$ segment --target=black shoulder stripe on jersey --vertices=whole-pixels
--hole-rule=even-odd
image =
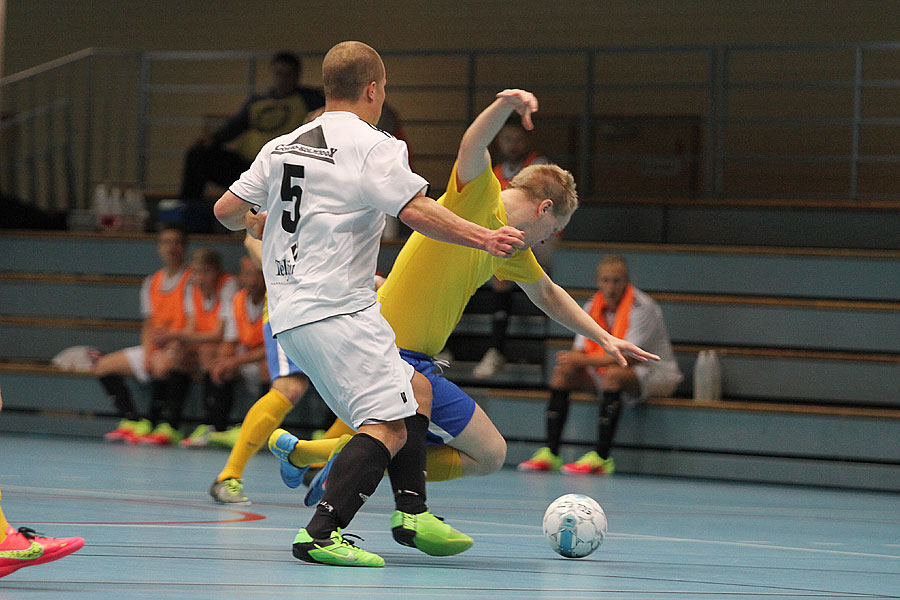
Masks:
[[[379,132],[390,138],[394,138],[394,136],[388,132],[379,128],[376,126],[371,124],[364,121],[368,126],[374,130]]]

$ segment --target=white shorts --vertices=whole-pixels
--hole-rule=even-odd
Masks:
[[[293,328],[277,335],[278,341],[291,360],[305,372],[325,402],[340,419],[355,429],[365,424],[400,420],[415,414],[418,406],[413,394],[411,380],[415,369],[402,359],[396,346],[394,332],[380,313],[380,305],[376,304],[361,311],[346,315],[340,315]]]
[[[142,345],[125,348],[123,352],[132,371],[133,376],[141,383],[145,384],[150,381],[150,376],[145,367],[145,352],[143,346]]]

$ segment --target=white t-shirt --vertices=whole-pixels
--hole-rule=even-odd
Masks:
[[[377,297],[372,287],[385,213],[396,216],[411,199],[427,190],[427,180],[409,170],[407,145],[348,112],[329,111],[311,122],[266,144],[247,171],[229,188],[233,194],[268,211],[263,238],[263,270],[269,296],[270,323],[275,334],[302,325],[337,315],[354,313],[374,304]]]
[[[672,348],[660,307],[653,299],[641,290],[634,288],[634,299],[629,318],[628,326],[624,339],[649,352],[656,354],[660,357],[660,361],[650,361],[639,364],[651,370],[667,370],[676,373],[680,373]],[[584,350],[585,337],[577,335],[573,344],[573,349]],[[592,301],[588,301],[584,306],[584,310],[590,314]],[[610,317],[606,314],[607,322],[611,323]]]

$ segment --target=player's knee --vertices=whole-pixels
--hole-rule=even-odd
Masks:
[[[358,432],[363,433],[380,441],[390,453],[392,457],[406,444],[407,436],[406,424],[403,420],[381,423],[365,424],[359,427]]]
[[[608,367],[603,378],[603,387],[604,391],[621,391],[627,387],[636,379],[633,369],[626,367]]]
[[[390,429],[386,440],[383,441],[393,457],[406,444],[407,438],[407,431],[405,426],[402,427]]]
[[[501,437],[497,442],[493,444],[485,459],[483,466],[485,475],[491,474],[500,470],[504,465],[507,452],[507,445],[504,439]]]
[[[571,390],[574,384],[574,379],[572,371],[565,368],[557,367],[554,371],[551,380],[551,388],[558,390]]]
[[[308,386],[306,377],[292,377],[283,377],[276,379],[272,386],[274,388],[285,396],[292,405],[296,405],[305,392]]]

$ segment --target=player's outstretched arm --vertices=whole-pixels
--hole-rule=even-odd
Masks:
[[[420,195],[411,200],[398,215],[399,219],[413,229],[436,240],[479,249],[487,252],[496,257],[507,258],[524,244],[523,233],[517,229],[509,226],[504,226],[496,230],[492,230],[463,219],[427,196]]]
[[[538,100],[532,93],[518,89],[507,89],[497,94],[496,100],[479,114],[463,135],[457,157],[457,172],[458,184],[462,186],[478,177],[490,165],[490,156],[487,149],[492,140],[499,132],[510,115],[515,111],[521,115],[523,127],[528,130],[533,129],[531,115],[538,110]]]
[[[632,357],[638,361],[659,360],[657,355],[647,352],[629,342],[613,336],[600,327],[577,303],[565,290],[556,284],[545,274],[539,281],[530,284],[518,283],[533,303],[551,318],[574,332],[594,340],[621,366],[628,366],[626,355]]]

